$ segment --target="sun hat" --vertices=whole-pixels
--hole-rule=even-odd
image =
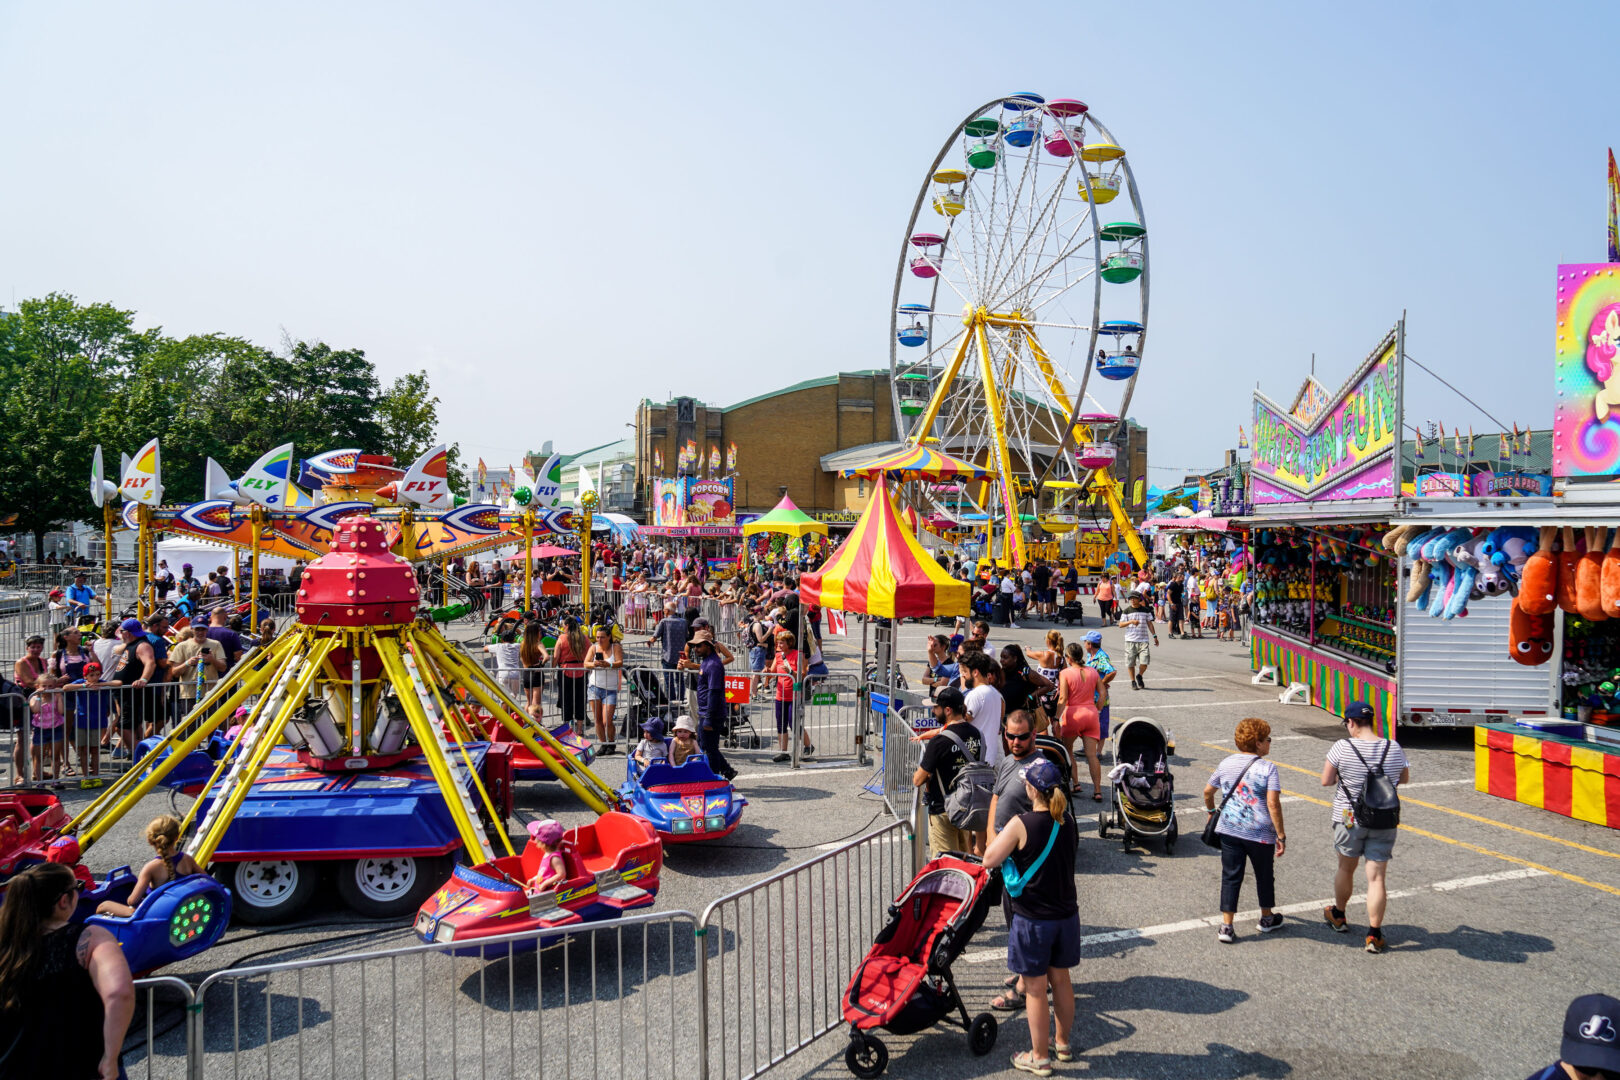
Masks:
[[[692,639],[692,643],[704,643],[713,644],[715,640],[712,631],[706,629],[702,629],[695,632]]]
[[[689,715],[682,715],[675,720],[674,727],[675,731],[684,731],[696,733],[697,729],[695,722]]]
[[[527,823],[527,830],[532,838],[541,845],[554,846],[562,841],[565,833],[565,828],[561,823],[551,819]]]
[[[656,717],[645,720],[641,726],[642,730],[650,739],[659,740],[664,737],[664,723],[662,719]]]
[[[1043,793],[1049,793],[1059,786],[1061,778],[1058,767],[1051,761],[1043,756],[1024,766],[1020,773],[1022,779],[1032,787]]]

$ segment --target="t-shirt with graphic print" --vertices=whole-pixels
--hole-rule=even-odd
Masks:
[[[1240,752],[1226,757],[1217,767],[1207,783],[1218,790],[1214,800],[1218,808],[1237,782],[1238,788],[1222,809],[1216,831],[1221,834],[1268,844],[1276,843],[1276,832],[1266,800],[1266,792],[1281,790],[1279,772],[1275,764],[1263,758],[1256,759],[1255,755]]]

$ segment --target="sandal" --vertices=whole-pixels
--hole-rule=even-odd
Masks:
[[[1009,975],[1000,986],[1006,990],[1017,992],[1018,983],[1021,976],[1013,975]]]
[[[1054,1056],[1060,1062],[1071,1062],[1074,1057],[1071,1046],[1064,1044],[1058,1044],[1054,1043]]]
[[[1001,1012],[1016,1012],[1025,1009],[1025,1002],[1023,996],[1008,992],[998,995],[990,1001],[989,1008],[994,1011]]]
[[[1102,802],[1104,798],[1101,792],[1094,792],[1093,799],[1094,802]]]
[[[1035,1058],[1032,1051],[1022,1051],[1012,1057],[1011,1062],[1014,1069],[1044,1077],[1053,1075],[1053,1070],[1050,1059]]]

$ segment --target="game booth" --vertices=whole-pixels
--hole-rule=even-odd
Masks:
[[[735,510],[734,478],[702,479],[695,477],[665,477],[652,481],[653,504],[651,524],[639,527],[640,535],[674,539],[687,556],[706,560],[710,577],[720,580],[737,572],[737,547],[743,531]]]

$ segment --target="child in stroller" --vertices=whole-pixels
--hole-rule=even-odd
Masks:
[[[967,1029],[971,1051],[979,1057],[990,1052],[997,1039],[996,1017],[985,1012],[970,1018],[952,977],[951,966],[983,922],[990,906],[999,900],[1000,878],[972,856],[949,852],[926,863],[889,909],[889,918],[853,976],[844,996],[843,1018],[850,1024],[851,1043],[844,1058],[852,1073],[861,1078],[875,1078],[885,1070],[889,1055],[883,1042],[868,1032],[880,1027],[899,1035],[916,1033],[943,1021]]]
[[[1114,733],[1116,765],[1109,774],[1112,787],[1111,807],[1099,814],[1099,835],[1106,838],[1111,827],[1122,828],[1124,848],[1128,851],[1135,837],[1163,837],[1166,855],[1172,854],[1179,831],[1173,807],[1174,779],[1168,766],[1169,744],[1164,731],[1155,721],[1135,716],[1121,724]]]

